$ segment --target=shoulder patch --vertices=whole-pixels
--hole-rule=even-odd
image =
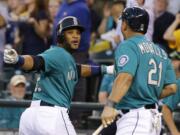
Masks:
[[[129,61],[129,57],[127,55],[123,55],[119,58],[118,62],[118,66],[122,67],[123,66]]]

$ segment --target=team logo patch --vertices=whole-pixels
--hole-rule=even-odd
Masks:
[[[129,61],[129,57],[126,55],[122,55],[119,59],[118,66],[122,67],[123,66]]]

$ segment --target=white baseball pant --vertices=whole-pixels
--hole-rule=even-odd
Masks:
[[[121,118],[117,120],[116,124],[117,126],[117,130],[116,135],[160,135],[161,127],[161,115],[158,111],[157,109],[146,109],[144,107],[137,109],[133,109],[129,111],[129,112],[123,115],[122,116]],[[120,114],[122,114],[121,111],[120,112],[119,110]]]
[[[52,107],[46,106],[40,106],[40,101],[32,101],[31,106],[32,107],[27,108],[23,113],[20,120],[19,133],[19,135],[76,135],[75,129],[74,128],[69,118],[69,116],[66,108],[57,106]]]

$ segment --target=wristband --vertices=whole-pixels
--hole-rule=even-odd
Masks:
[[[118,104],[117,103],[111,100],[107,99],[105,106],[110,106],[108,107],[116,108],[114,107]]]
[[[18,57],[17,65],[20,66],[24,65],[24,58],[25,57],[19,56]]]
[[[101,73],[101,67],[97,65],[91,65],[91,74],[94,75],[100,75]]]

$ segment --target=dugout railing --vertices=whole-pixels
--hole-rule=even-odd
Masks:
[[[95,102],[72,102],[71,105],[71,109],[78,109],[93,110],[102,110],[104,106],[105,105]],[[25,108],[30,106],[31,100],[27,100],[15,101],[4,99],[0,99],[0,107],[25,107]],[[179,104],[175,111],[178,112],[180,112],[180,106]]]
[[[90,111],[97,110],[102,110],[104,106],[105,105],[95,102],[72,102],[71,105],[71,109],[78,109]],[[26,108],[30,106],[31,100],[29,100],[15,101],[4,99],[0,99],[0,107],[10,107],[13,108],[11,107],[19,108],[17,107],[22,108]],[[10,135],[14,135],[18,134],[17,129],[13,129],[7,130],[5,129],[4,131],[0,129],[0,135],[5,135],[3,134],[7,132],[5,131],[8,131]],[[180,113],[180,104],[175,111],[176,112]],[[86,134],[87,132],[91,132],[87,135],[91,134],[92,130],[86,130]],[[176,122],[180,123],[180,121],[179,116],[177,120],[176,118]],[[82,132],[80,129],[79,132]],[[178,126],[179,128],[179,123]]]

